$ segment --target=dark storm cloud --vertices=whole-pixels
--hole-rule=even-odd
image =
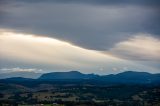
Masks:
[[[63,40],[68,41],[77,45],[90,49],[102,50],[106,50],[111,47],[116,43],[127,39],[136,33],[148,33],[152,34],[156,37],[159,37],[160,33],[160,20],[159,9],[160,1],[158,0],[98,0],[14,0],[12,1],[8,2],[8,6],[5,10],[7,15],[2,15],[5,16],[5,21],[1,24],[1,28],[8,28],[18,30],[23,32],[39,34],[45,35]]]
[[[3,22],[5,14],[6,14],[5,9],[6,2],[4,0],[0,0],[0,23]]]
[[[155,5],[153,6],[158,6],[160,5],[160,1],[158,0],[13,0],[16,1],[30,3],[46,2],[50,2],[61,3],[80,3],[87,4],[102,5],[126,5],[124,4],[128,5],[130,4],[133,5],[146,5],[151,6]]]

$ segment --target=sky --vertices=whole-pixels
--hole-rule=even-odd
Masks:
[[[50,72],[55,72],[75,70],[85,73],[107,74],[123,72],[124,71],[143,71],[153,73],[160,73],[160,7],[160,0],[86,0],[0,0],[0,73],[18,71],[31,71],[43,73]]]

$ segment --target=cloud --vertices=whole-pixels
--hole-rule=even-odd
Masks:
[[[98,72],[97,70],[102,69],[101,73],[104,73],[104,70],[112,70],[116,66],[117,69],[122,69],[129,66],[129,69],[148,70],[155,72],[159,69],[159,58],[155,51],[150,48],[138,47],[134,47],[133,44],[143,42],[143,37],[147,41],[149,45],[158,45],[150,42],[159,42],[160,36],[160,8],[160,4],[159,0],[111,0],[113,1],[105,0],[33,0],[0,0],[0,29],[9,29],[13,31],[5,30],[10,36],[1,36],[0,47],[0,67],[6,67],[10,68],[14,67],[31,68],[39,67],[48,71],[55,70],[68,70],[75,69],[87,70],[87,72],[93,71]],[[135,48],[142,49],[149,53],[138,52],[140,51],[135,52]],[[149,33],[146,35],[137,37],[136,33]],[[49,43],[41,42],[42,39],[53,41]],[[111,55],[101,53],[104,51],[111,52]],[[64,46],[59,46],[59,44],[52,42],[59,42]],[[125,43],[131,43],[131,46]],[[158,46],[152,47],[158,49]],[[140,60],[144,61],[140,62],[135,63]],[[118,57],[118,58],[112,56],[114,55]]]
[[[73,3],[84,4],[99,5],[130,5],[128,4],[135,5],[146,5],[144,6],[152,5],[156,5],[156,6],[160,5],[160,4],[159,0],[111,0],[113,1],[107,0],[44,0],[46,1],[42,0],[33,0],[35,1],[31,0],[13,0],[16,1],[28,3],[38,3],[42,2],[57,3]]]
[[[37,69],[35,68],[31,69],[25,68],[26,69],[18,67],[17,67],[15,68],[1,68],[0,71],[1,73],[5,73],[16,72],[42,72],[42,70],[41,69]]]
[[[34,71],[32,70],[38,71],[38,69],[40,69],[44,72],[61,71],[76,70],[80,71],[84,73],[96,73],[101,74],[116,73],[122,70],[111,70],[115,67],[118,69],[122,69],[127,66],[130,70],[140,71],[144,71],[149,70],[152,72],[156,72],[159,70],[158,69],[143,65],[134,63],[130,61],[115,57],[111,55],[102,53],[101,51],[90,50],[79,47],[64,41],[38,35],[20,33],[4,30],[3,29],[0,33],[0,65],[1,69],[6,70],[13,69],[13,67],[22,67],[20,68],[16,68],[13,70],[20,70],[22,71],[30,69],[30,71]],[[7,67],[7,69],[5,68],[3,67]]]
[[[117,55],[118,57],[134,60],[151,61],[160,61],[160,39],[155,38],[149,34],[138,34],[133,37],[127,40],[128,41],[123,41],[118,43],[111,49],[110,50],[111,53]]]
[[[79,69],[90,67],[95,67],[94,64],[102,63],[107,62],[110,64],[109,62],[111,62],[111,63],[116,60],[119,61],[120,59],[113,57],[109,55],[105,55],[97,51],[92,50],[88,50],[77,46],[75,46],[69,43],[55,39],[46,37],[26,34],[18,33],[8,31],[1,31],[0,36],[0,57],[2,61],[0,62],[4,63],[8,60],[11,61],[13,60],[12,64],[17,62],[21,63],[30,64],[39,64],[40,67],[51,67],[55,69],[63,70],[70,69]]]
[[[155,35],[160,35],[160,29],[159,31],[160,24],[160,20],[159,22],[160,15],[158,14],[160,9],[155,5],[159,5],[159,1],[154,1],[146,0],[148,1],[141,0],[143,1],[135,0],[137,1],[129,0],[131,1],[125,0],[116,0],[112,1],[106,0],[92,0],[94,1],[88,0],[66,0],[46,0],[42,0],[34,2],[30,0],[15,0],[7,3],[9,4],[2,10],[6,10],[6,15],[3,15],[5,19],[0,26],[1,28],[12,29],[25,33],[39,34],[69,42],[87,49],[100,50],[107,50],[111,48],[115,43],[125,40],[129,38],[136,33],[143,32],[152,34],[158,37],[160,37]],[[137,4],[141,4],[148,5],[150,6],[143,6]]]
[[[6,19],[4,18],[6,14],[5,10],[6,2],[5,0],[0,0],[0,21],[1,23]]]
[[[75,46],[66,42],[61,41],[56,39],[46,37],[42,37],[34,35],[25,34],[10,32],[2,32],[0,38],[0,49],[1,55],[5,55],[11,58],[19,58],[27,60],[29,59],[33,61],[40,62],[38,61],[47,62],[53,64],[53,63],[58,64],[62,63],[63,64],[67,64],[69,63],[74,65],[85,64],[86,64],[88,60],[95,61],[102,61],[100,60],[107,57],[111,59],[113,58],[114,60],[114,57],[104,55],[96,51],[84,49],[77,46]],[[75,60],[79,60],[79,62],[77,64]],[[54,60],[50,59],[53,58]],[[82,59],[82,63],[81,61]]]

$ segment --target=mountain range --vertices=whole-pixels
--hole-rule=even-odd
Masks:
[[[101,75],[89,74],[83,74],[77,71],[71,71],[69,72],[57,72],[47,73],[40,76],[39,79],[48,80],[57,80],[61,79],[61,80],[63,79],[70,80],[68,79],[73,80],[71,79],[75,80],[77,79],[90,80],[95,80],[111,83],[155,83],[160,82],[160,74],[153,74],[145,72],[142,72],[128,71],[116,74],[105,75],[99,76]]]
[[[22,72],[19,72],[19,74],[15,75],[16,73],[12,74],[15,76],[11,76],[11,74],[4,76],[8,78],[3,80],[12,81],[51,81],[49,82],[56,81],[69,81],[71,82],[76,81],[80,81],[80,80],[86,83],[86,82],[101,83],[108,83],[112,84],[113,83],[130,84],[145,84],[156,83],[160,84],[160,74],[153,74],[145,72],[142,72],[128,71],[116,74],[104,75],[88,74],[84,74],[77,71],[72,71],[68,72],[54,72],[42,74],[38,73],[30,73],[32,72],[27,73],[27,72],[22,74]],[[2,75],[0,75],[1,79],[2,77]]]

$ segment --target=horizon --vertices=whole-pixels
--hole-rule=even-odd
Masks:
[[[145,71],[139,71],[129,70],[125,70],[118,73],[115,73],[111,74],[113,73],[107,74],[103,74],[89,73],[84,73],[77,70],[70,70],[66,71],[53,71],[44,73],[42,72],[28,71],[19,71],[5,72],[0,74],[4,74],[15,73],[35,73],[43,75],[43,74],[56,73],[64,73],[77,72],[83,74],[92,74],[101,76],[106,75],[116,75],[121,73],[132,72],[139,73],[143,73],[156,74],[160,74],[160,73],[152,73]]]

